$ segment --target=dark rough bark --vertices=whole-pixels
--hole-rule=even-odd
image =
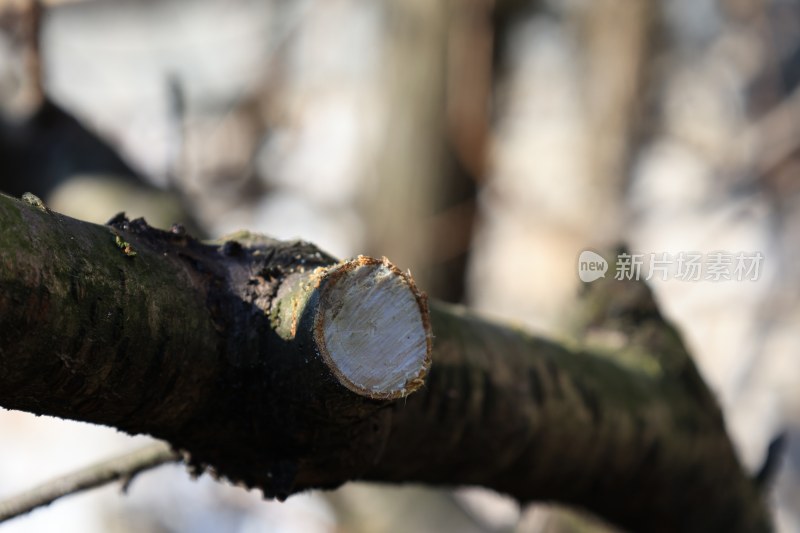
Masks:
[[[725,432],[722,416],[675,332],[661,318],[643,284],[598,285],[598,306],[590,324],[595,338],[614,340],[588,353],[487,322],[459,308],[433,305],[431,318],[435,339],[432,368],[422,389],[396,402],[360,394],[342,385],[316,352],[310,313],[320,303],[306,293],[310,271],[335,261],[306,242],[281,243],[243,233],[216,244],[200,244],[179,231],[163,232],[121,217],[106,227],[84,223],[0,195],[0,406],[109,425],[133,433],[149,433],[189,452],[193,463],[279,498],[310,487],[334,487],[352,478],[392,482],[416,481],[439,485],[475,484],[494,488],[524,501],[551,500],[583,506],[616,523],[638,531],[768,531],[769,523],[757,489],[741,470]]]
[[[179,231],[165,232],[147,226],[145,222],[117,217],[110,227],[88,224],[0,195],[0,406],[109,425],[131,433],[149,433],[190,452],[194,464],[211,466],[220,474],[244,485],[261,487],[268,496],[284,497],[297,490],[317,486],[335,486],[363,470],[378,455],[388,424],[386,401],[355,394],[338,382],[315,349],[310,313],[316,303],[305,304],[306,285],[316,267],[335,264],[333,259],[306,242],[283,243],[243,233],[216,245],[201,244]]]
[[[426,387],[395,408],[392,431],[380,463],[367,473],[368,479],[452,485],[483,485],[514,496],[522,501],[547,500],[578,505],[633,531],[766,531],[770,528],[756,487],[743,473],[727,437],[721,413],[674,332],[656,314],[637,323],[622,347],[610,354],[576,352],[555,343],[490,323],[461,309],[437,304],[430,309],[436,341],[432,366]]]

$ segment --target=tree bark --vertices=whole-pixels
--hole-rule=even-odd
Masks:
[[[662,320],[644,285],[618,282],[597,285],[591,296],[599,302],[590,318],[592,351],[530,336],[523,331],[490,323],[456,307],[427,303],[410,278],[385,260],[362,258],[340,263],[306,242],[283,243],[243,232],[214,243],[200,244],[176,226],[168,233],[118,215],[107,227],[84,223],[49,211],[45,206],[0,197],[0,406],[108,425],[125,431],[156,436],[187,452],[191,464],[280,499],[307,488],[332,488],[352,479],[444,485],[478,484],[505,492],[522,501],[547,500],[582,506],[619,525],[639,531],[768,531],[769,523],[759,490],[741,469],[725,431],[722,415],[674,330]]]

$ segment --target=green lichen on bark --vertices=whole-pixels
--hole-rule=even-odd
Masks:
[[[145,414],[148,406],[159,404],[167,414],[187,410],[198,393],[192,390],[200,376],[190,374],[163,374],[160,362],[166,352],[194,350],[200,358],[215,341],[213,328],[192,310],[205,307],[186,269],[153,250],[144,250],[134,263],[119,250],[108,228],[84,223],[3,197],[0,205],[3,227],[0,237],[0,311],[3,327],[3,369],[7,377],[18,375],[16,404],[6,406],[30,410],[43,400],[25,392],[52,389],[54,393],[81,399],[80,405],[67,402],[53,414],[75,418],[90,416],[103,423],[126,426],[134,431],[144,423],[136,414],[141,410],[150,425],[158,422],[158,414]],[[117,398],[140,397],[133,405],[122,405]],[[29,358],[30,353],[52,353],[53,358]],[[197,364],[198,374],[202,374],[205,365]],[[141,382],[148,383],[147,391],[141,391]]]

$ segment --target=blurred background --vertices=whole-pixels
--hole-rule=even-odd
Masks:
[[[760,252],[764,258],[757,281],[651,281],[664,312],[681,330],[707,382],[717,394],[742,462],[753,472],[762,464],[768,443],[781,432],[789,437],[769,498],[780,532],[800,531],[800,337],[800,249],[800,2],[793,0],[227,0],[45,0],[0,0],[0,191],[19,196],[27,190],[41,197],[53,210],[101,223],[120,211],[162,227],[179,221],[204,238],[246,228],[280,238],[302,237],[343,258],[357,254],[386,255],[433,297],[466,305],[553,337],[569,335],[580,286],[575,264],[582,249],[609,251],[622,241],[637,253]],[[450,491],[351,484],[336,492],[304,494],[281,505],[204,477],[196,481],[174,465],[140,475],[122,497],[118,484],[68,499],[2,526],[7,532],[506,531],[557,532],[609,530],[592,519],[548,504],[520,508],[511,500],[478,488]],[[0,497],[146,442],[103,428],[4,411],[0,413]]]

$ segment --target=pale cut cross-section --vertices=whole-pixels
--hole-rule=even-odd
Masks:
[[[409,394],[420,387],[430,364],[431,336],[426,299],[416,288],[409,275],[402,272],[386,260],[379,260],[361,256],[355,260],[338,265],[326,273],[320,285],[320,297],[315,326],[315,338],[323,358],[342,383],[353,392],[375,398],[397,398]]]

